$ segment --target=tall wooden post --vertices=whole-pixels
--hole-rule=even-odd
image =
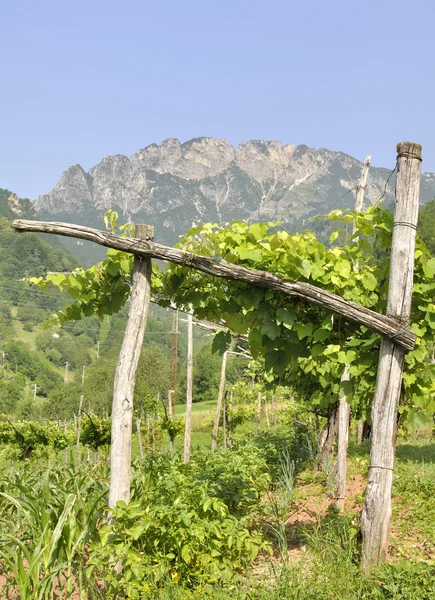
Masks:
[[[188,339],[187,356],[187,379],[186,402],[185,428],[184,445],[184,463],[188,463],[190,459],[191,437],[192,413],[193,391],[193,322],[192,315],[188,313],[187,320],[187,335]]]
[[[339,398],[338,415],[337,459],[336,463],[337,471],[336,479],[335,506],[338,510],[342,511],[344,507],[347,477],[347,458],[350,422],[350,408],[345,395]],[[355,205],[355,211],[359,213],[363,208],[364,193],[367,181],[371,158],[371,156],[367,156],[364,163],[359,184],[357,189]],[[341,382],[349,381],[349,368],[347,364],[341,378]]]
[[[347,458],[349,431],[350,413],[350,407],[347,401],[347,397],[344,396],[339,399],[338,422],[337,466],[335,507],[340,511],[344,509],[347,473]],[[349,380],[349,370],[347,364],[345,370],[341,378],[342,382]]]
[[[135,256],[133,271],[133,283],[130,300],[130,307],[122,345],[115,374],[112,413],[110,468],[109,508],[113,508],[118,500],[122,500],[128,503],[130,499],[133,400],[137,367],[142,347],[150,301],[151,287],[151,260]],[[152,239],[154,232],[153,227],[139,224],[136,228],[136,237],[143,239]]]
[[[224,395],[225,389],[226,368],[227,358],[227,350],[223,355],[222,360],[221,373],[217,404],[216,409],[213,428],[212,441],[212,450],[217,450],[217,443],[220,417]]]
[[[361,520],[361,527],[363,539],[362,554],[363,567],[367,570],[371,566],[382,562],[387,558],[390,532],[391,512],[391,496],[395,453],[397,412],[401,389],[405,350],[397,344],[393,337],[383,337],[380,350],[377,381],[372,408],[372,440],[367,487]],[[411,308],[413,282],[415,242],[418,214],[422,148],[418,144],[404,142],[398,144],[396,195],[387,308],[387,315],[393,318],[404,327],[408,327]]]
[[[81,421],[83,406],[84,396],[83,393],[80,397],[77,421],[77,434],[76,439],[77,461],[77,467],[79,467],[81,462],[81,447],[80,443],[81,433]]]
[[[259,435],[261,430],[261,412],[262,396],[261,392],[258,392],[257,399],[257,418],[256,416],[257,424],[257,435]]]

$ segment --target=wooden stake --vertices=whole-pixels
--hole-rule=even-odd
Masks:
[[[81,447],[80,443],[81,431],[81,420],[83,405],[84,397],[83,393],[80,397],[77,421],[77,435],[76,439],[77,461],[77,465],[79,468],[81,461]]]
[[[366,186],[369,169],[370,167],[371,157],[369,154],[365,159],[361,176],[359,184],[357,188],[355,207],[355,212],[361,212],[363,208],[363,204],[364,194]]]
[[[275,431],[277,427],[276,409],[275,406],[275,396],[274,393],[271,397],[271,407],[273,418],[274,426]]]
[[[216,409],[213,428],[212,441],[212,450],[217,450],[217,443],[220,417],[225,389],[226,366],[227,360],[227,350],[223,355],[222,360],[221,373],[217,404]]]
[[[227,429],[226,424],[227,426],[226,420],[227,416],[226,415],[227,410],[226,412],[227,398],[228,392],[225,392],[223,402],[223,446],[225,450],[227,447]]]
[[[257,435],[259,435],[261,430],[261,408],[262,396],[261,392],[258,392],[257,401]]]
[[[401,389],[405,350],[393,339],[384,337],[381,344],[376,387],[372,408],[372,439],[368,479],[361,521],[361,527],[363,539],[362,552],[363,567],[367,570],[372,566],[385,561],[387,557],[390,533],[391,509],[391,496],[395,453],[397,412]],[[403,328],[407,327],[411,309],[413,281],[415,240],[418,215],[422,149],[420,145],[408,142],[397,144],[397,166],[396,197],[392,243],[387,311],[387,316],[395,319]]]
[[[337,468],[336,480],[335,501],[334,503],[336,508],[341,511],[344,509],[344,505],[346,490],[347,464],[347,456],[349,435],[350,419],[350,407],[347,401],[347,397],[344,396],[339,399],[338,418],[338,440],[336,468]],[[362,211],[364,195],[370,164],[371,156],[367,156],[365,160],[359,184],[357,190],[355,205],[355,211],[358,213]],[[341,382],[349,381],[349,368],[347,364],[341,378]]]
[[[270,429],[270,424],[268,407],[267,396],[266,394],[264,402],[265,412],[265,417],[266,421],[267,429]]]
[[[174,393],[174,390],[169,390],[168,393],[168,416],[170,421],[173,421],[174,418],[173,413],[173,402],[172,398]],[[169,442],[170,452],[172,453],[174,449],[174,439],[173,435],[169,432],[169,438],[170,438]]]
[[[193,322],[192,315],[188,313],[187,320],[187,335],[188,339],[187,358],[187,379],[186,402],[185,428],[184,445],[184,463],[188,463],[190,459],[191,437],[192,415],[193,389]]]
[[[140,457],[143,458],[144,454],[142,439],[141,434],[141,419],[137,418],[136,421],[136,427],[138,440]]]
[[[363,433],[364,423],[363,419],[359,419],[357,425],[357,444],[360,445],[362,444],[363,438]]]
[[[230,447],[232,444],[232,424],[233,404],[233,392],[231,389],[229,396],[229,401],[228,422],[228,446]]]
[[[133,281],[128,318],[115,376],[112,411],[111,445],[110,462],[110,484],[108,505],[112,509],[118,500],[122,500],[128,503],[130,498],[133,401],[136,373],[143,341],[150,301],[151,285],[151,260],[135,256],[133,271]],[[136,228],[136,234],[141,240],[151,239],[153,235],[153,227],[139,224]]]
[[[350,409],[346,396],[342,396],[339,401],[338,420],[338,435],[337,458],[336,492],[335,507],[341,512],[344,508],[345,497],[346,491],[347,463],[348,438],[349,436]],[[349,372],[347,364],[345,370],[341,378],[342,382],[349,380]]]

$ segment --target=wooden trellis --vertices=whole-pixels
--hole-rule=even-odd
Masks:
[[[186,266],[217,277],[244,282],[268,288],[316,303],[333,312],[367,327],[383,336],[380,354],[377,383],[372,411],[373,434],[368,483],[361,524],[363,537],[363,563],[366,567],[385,559],[388,547],[391,512],[391,490],[395,451],[396,417],[401,385],[405,351],[413,349],[417,337],[408,327],[412,294],[415,239],[418,214],[422,146],[404,141],[397,146],[397,171],[396,196],[387,315],[382,315],[315,286],[305,283],[287,281],[277,275],[197,255],[177,249],[164,246],[153,241],[151,232],[142,231],[141,238],[127,239],[105,232],[75,224],[15,220],[13,226],[17,232],[30,231],[55,234],[87,240],[107,247],[135,254],[136,258],[132,294],[142,296],[142,309],[135,313],[132,302],[115,380],[113,414],[116,423],[112,427],[112,435],[123,436],[124,441],[121,445],[112,437],[111,469],[130,470],[130,454],[120,457],[121,448],[130,447],[125,439],[131,432],[135,367],[128,363],[128,359],[137,363],[137,353],[142,344],[138,330],[142,337],[149,298],[149,271],[150,259],[155,258]],[[128,500],[127,480],[116,474],[111,473],[110,507],[119,499]],[[144,280],[142,287],[134,287],[140,271]]]

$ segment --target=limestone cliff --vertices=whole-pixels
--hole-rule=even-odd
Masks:
[[[41,218],[71,221],[102,227],[102,217],[109,208],[118,210],[124,220],[154,224],[156,241],[171,243],[195,221],[227,222],[235,219],[258,220],[282,220],[292,229],[313,215],[332,209],[354,206],[354,195],[350,191],[358,184],[362,166],[361,162],[343,153],[303,146],[283,145],[278,141],[247,141],[234,148],[228,141],[209,138],[197,138],[184,143],[174,139],[165,140],[161,145],[152,144],[128,158],[122,155],[107,156],[87,173],[78,165],[68,167],[52,191],[36,198],[35,206]],[[366,204],[377,201],[384,193],[387,204],[393,197],[395,178],[391,178],[387,186],[388,169],[371,167],[365,200]],[[435,174],[424,174],[422,181],[422,202],[435,197]]]

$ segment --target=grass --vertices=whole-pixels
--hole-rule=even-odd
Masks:
[[[256,520],[268,525],[270,538],[274,543],[274,553],[272,557],[263,556],[238,580],[215,586],[206,586],[190,591],[170,583],[154,597],[163,600],[299,600],[361,600],[365,599],[426,600],[435,599],[435,507],[433,500],[435,493],[435,441],[427,437],[423,439],[400,439],[398,443],[393,492],[393,508],[391,558],[389,564],[367,576],[362,573],[359,566],[360,556],[359,521],[369,461],[369,442],[359,446],[352,443],[349,449],[348,480],[348,496],[344,515],[340,516],[330,509],[332,482],[325,473],[313,474],[311,467],[298,475],[293,489],[288,488],[288,504],[284,505],[285,514],[272,511],[281,489],[279,486],[258,502]],[[215,402],[194,404],[192,450],[209,448],[211,444],[211,421],[214,415]],[[243,423],[243,430],[249,434],[255,434],[256,422]],[[175,440],[175,451],[180,454],[183,446],[183,436]],[[137,437],[133,436],[133,454],[138,455]],[[177,415],[183,415],[185,405],[177,405]],[[164,449],[168,448],[168,436],[164,435]],[[273,536],[281,533],[281,546]],[[107,463],[107,455],[102,460]]]

